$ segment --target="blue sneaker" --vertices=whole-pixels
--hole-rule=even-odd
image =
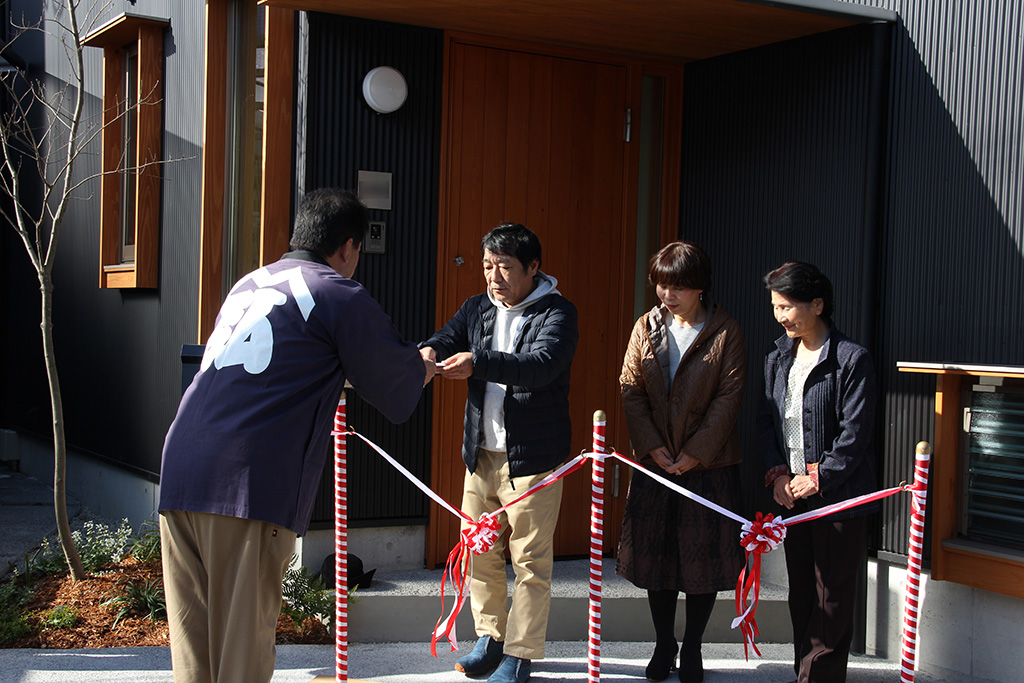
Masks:
[[[468,654],[457,660],[454,666],[455,670],[470,676],[481,676],[493,670],[498,665],[502,658],[503,648],[503,643],[495,640],[490,635],[480,637],[474,649]]]
[[[487,683],[526,683],[530,677],[531,665],[531,661],[529,660],[506,655],[502,659],[500,664],[494,673],[488,678]]]

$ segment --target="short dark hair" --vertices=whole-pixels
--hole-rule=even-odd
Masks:
[[[356,194],[348,190],[329,188],[312,190],[304,196],[298,208],[290,244],[291,250],[306,250],[327,258],[331,256],[351,238],[354,246],[361,246],[368,226],[368,217],[367,210]]]
[[[650,259],[648,281],[652,286],[662,285],[687,288],[709,292],[712,285],[712,270],[710,258],[699,246],[690,242],[676,241],[664,246]]]
[[[832,283],[817,267],[809,263],[797,261],[790,261],[767,273],[763,278],[766,288],[800,302],[809,303],[818,298],[822,298],[823,304],[821,316],[824,321],[831,326],[834,307],[834,299]]]
[[[540,242],[536,234],[520,223],[505,223],[494,228],[485,235],[481,243],[481,257],[485,249],[497,254],[503,254],[514,257],[521,262],[526,270],[535,260],[540,266],[542,250]]]

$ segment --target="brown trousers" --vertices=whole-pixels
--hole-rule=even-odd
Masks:
[[[264,522],[195,512],[169,511],[160,514],[164,582],[167,606],[174,683],[269,683],[273,674],[276,655],[276,623],[282,604],[282,580],[292,557],[296,535],[293,531]]]
[[[861,516],[832,522],[828,517],[794,525],[788,529],[784,544],[789,583],[789,606],[794,633],[795,668],[799,683],[845,683],[847,663],[853,636],[857,581],[862,565],[862,555],[866,542],[866,517]],[[806,506],[802,505],[792,510],[792,514],[803,512]]]
[[[563,484],[560,480],[513,505],[495,518],[501,525],[501,535],[490,551],[473,557],[471,602],[477,636],[491,635],[495,640],[504,641],[503,654],[530,660],[544,658],[553,565],[553,537],[560,506]],[[515,489],[509,479],[507,454],[479,449],[476,473],[465,473],[462,510],[476,521],[483,512],[491,512],[510,502],[547,476],[550,472],[515,478]],[[508,546],[515,577],[511,607],[508,606],[508,590],[506,580],[504,534],[510,528]]]

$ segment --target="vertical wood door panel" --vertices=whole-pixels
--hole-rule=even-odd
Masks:
[[[603,409],[609,414],[609,436],[620,433],[620,451],[628,448],[619,405],[618,374],[632,321],[632,299],[635,241],[624,217],[627,150],[624,140],[624,119],[627,106],[627,68],[621,65],[541,55],[453,41],[449,44],[439,240],[437,324],[442,326],[468,297],[484,291],[479,245],[484,233],[502,222],[522,222],[539,235],[543,250],[541,270],[558,279],[558,288],[579,310],[580,340],[573,366],[570,405],[573,433],[571,457],[590,448],[593,411]],[[465,382],[435,381],[435,400],[432,487],[454,504],[459,505],[465,470],[461,457],[465,395]],[[590,467],[567,477],[555,543],[556,556],[585,556],[589,550]],[[427,566],[441,564],[458,538],[459,522],[449,513],[432,505],[427,547]],[[605,549],[612,552],[617,544],[621,512],[607,516]]]

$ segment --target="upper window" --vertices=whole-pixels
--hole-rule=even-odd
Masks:
[[[122,51],[122,90],[124,97],[119,102],[121,151],[119,169],[121,198],[120,227],[120,264],[135,264],[136,204],[136,170],[138,166],[138,152],[136,104],[138,100],[138,47],[136,43],[125,47]]]
[[[1024,455],[1024,367],[1009,367],[916,363],[897,363],[901,371],[937,374],[934,450],[932,459],[927,513],[931,522],[931,579],[946,580],[1000,593],[1024,598]]]
[[[161,140],[162,132],[163,32],[170,21],[129,14],[121,14],[92,33],[84,41],[85,46],[104,48],[103,115],[99,285],[104,288],[155,288],[158,282],[158,266]]]
[[[1003,548],[1024,549],[1024,425],[1024,379],[985,376],[972,385],[966,411],[966,452],[962,460],[964,467],[962,499],[963,513],[959,531],[962,538]]]

